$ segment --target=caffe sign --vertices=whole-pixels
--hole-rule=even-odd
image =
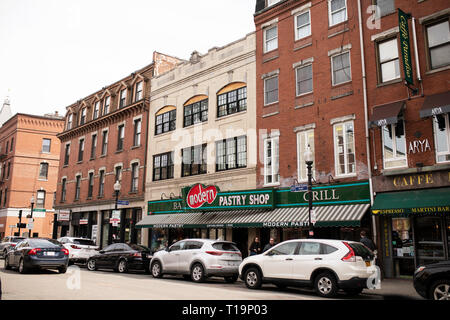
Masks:
[[[377,192],[381,192],[399,190],[426,189],[425,188],[443,187],[450,186],[450,169],[445,171],[439,171],[419,173],[391,176],[381,176],[373,177],[374,191]]]

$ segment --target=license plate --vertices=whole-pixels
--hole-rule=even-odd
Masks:
[[[54,256],[55,254],[55,252],[46,252],[45,254],[49,256]]]
[[[365,262],[367,267],[370,267],[371,263],[370,261],[367,261]]]

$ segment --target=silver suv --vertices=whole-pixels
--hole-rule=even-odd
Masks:
[[[155,253],[150,263],[152,276],[156,278],[160,278],[165,274],[182,275],[187,279],[191,278],[195,282],[203,282],[207,277],[216,276],[223,277],[227,283],[234,283],[238,278],[239,273],[238,268],[242,261],[242,257],[241,253],[234,243],[228,241],[204,239],[186,239],[177,242],[168,248]]]

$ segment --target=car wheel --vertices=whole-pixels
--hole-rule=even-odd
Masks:
[[[314,286],[314,288],[317,294],[323,297],[333,297],[336,295],[337,291],[337,283],[335,277],[331,274],[327,272],[319,274],[315,279]]]
[[[95,260],[91,259],[90,258],[87,262],[87,268],[89,271],[93,271],[97,270],[96,264]]]
[[[348,289],[344,290],[345,294],[348,296],[355,296],[360,294],[363,290],[363,288],[354,288],[352,289]]]
[[[199,263],[197,263],[192,267],[191,272],[191,279],[195,282],[199,282],[197,283],[204,282],[205,278],[204,270],[203,266]]]
[[[127,261],[125,259],[121,259],[119,262],[117,269],[119,273],[126,273],[128,270]]]
[[[58,272],[62,274],[66,273],[67,269],[67,268],[65,265],[64,267],[60,267],[58,268]]]
[[[238,275],[234,275],[232,276],[224,277],[226,283],[235,283],[237,281],[238,277]]]
[[[9,265],[9,260],[7,256],[5,256],[5,268],[6,270],[10,270],[11,268],[10,263]]]
[[[430,292],[429,297],[433,300],[450,300],[450,280],[448,280],[442,279],[444,280],[439,280],[433,283],[431,287],[430,288]]]
[[[262,278],[261,274],[258,269],[254,268],[250,268],[245,272],[244,276],[244,280],[247,287],[247,288],[252,289],[258,289],[261,287],[262,283]]]
[[[151,273],[154,278],[161,278],[163,274],[162,273],[162,267],[160,262],[158,261],[156,261],[152,263],[151,268]]]
[[[19,273],[23,274],[27,273],[28,270],[27,269],[24,264],[24,260],[22,259],[20,259],[19,264],[19,265],[18,269]]]

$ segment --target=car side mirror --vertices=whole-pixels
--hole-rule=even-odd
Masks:
[[[100,254],[104,254],[105,252],[105,250],[100,250],[99,252]]]
[[[169,249],[171,248],[167,247],[166,246],[165,251],[169,252],[171,250]]]

